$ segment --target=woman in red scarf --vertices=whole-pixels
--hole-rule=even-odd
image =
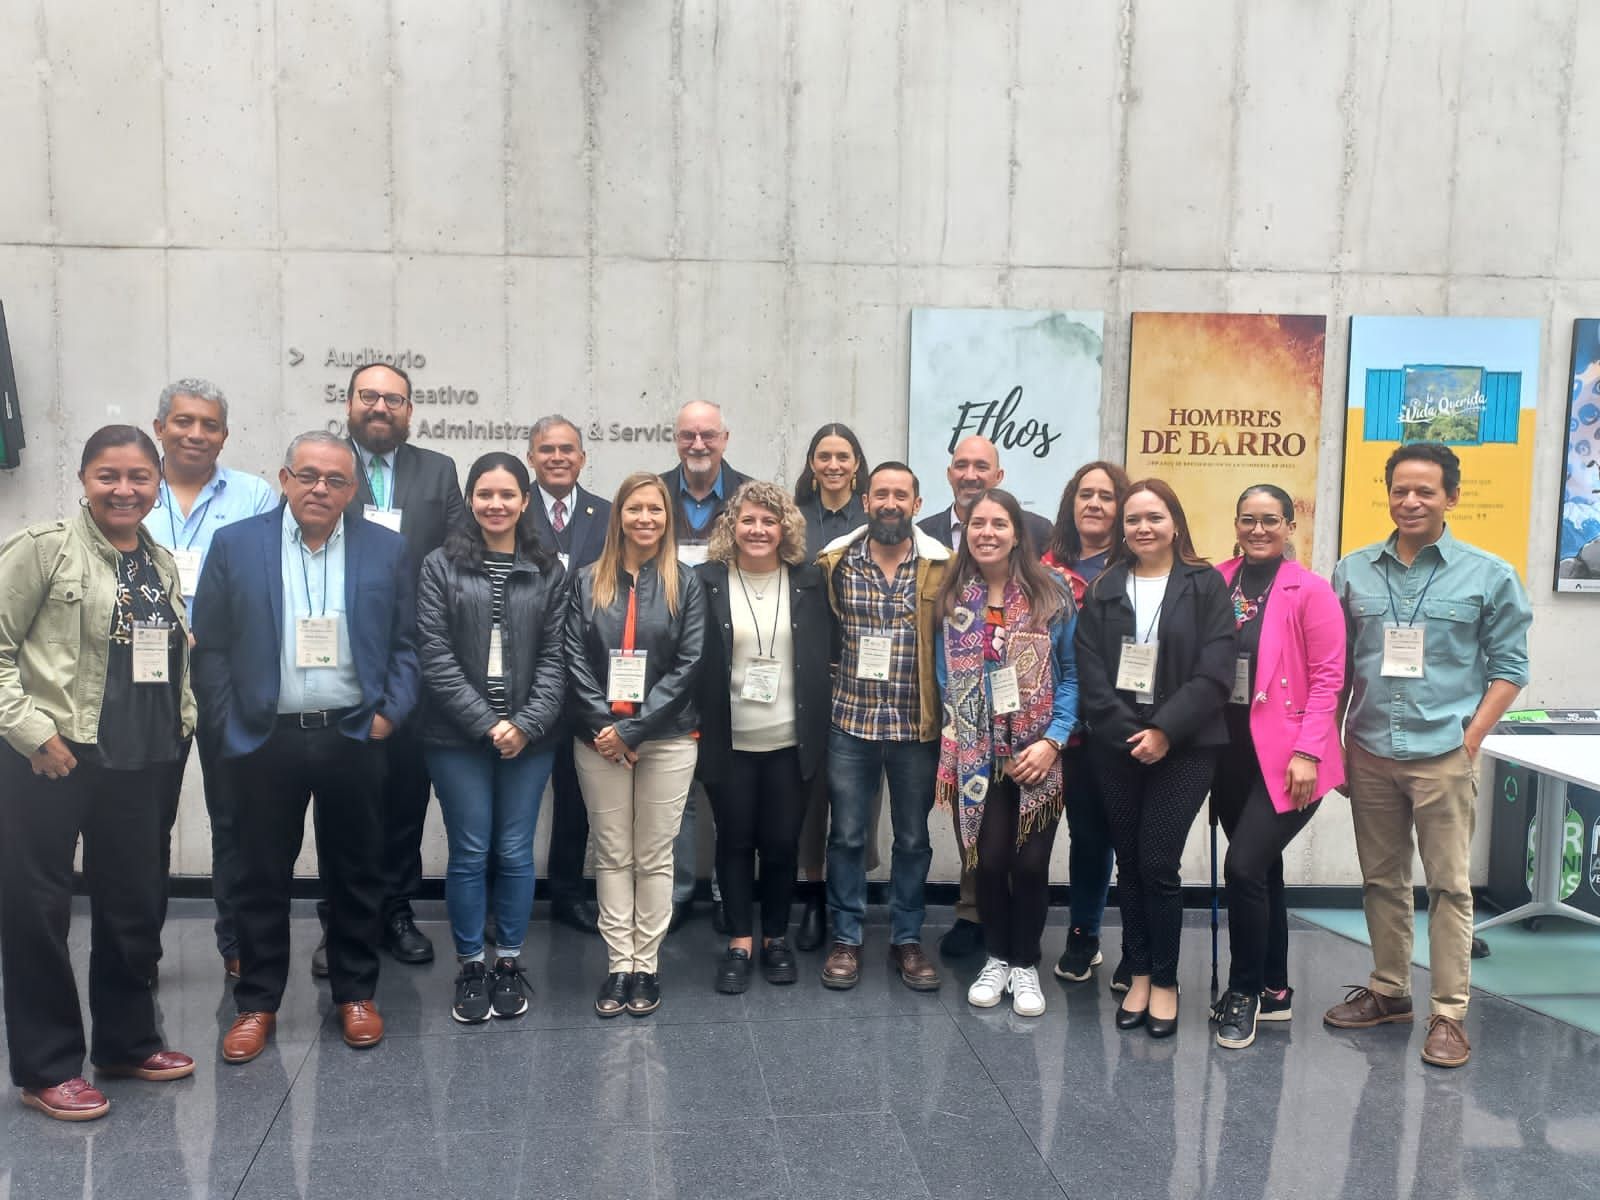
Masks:
[[[993,1007],[1009,991],[1017,1015],[1038,1017],[1046,1008],[1038,977],[1040,941],[1047,911],[1049,859],[1063,807],[1062,749],[1077,720],[1077,688],[1072,646],[1076,610],[1066,588],[1039,560],[1025,533],[1020,505],[1011,493],[991,488],[973,504],[953,568],[947,574],[937,607],[942,619],[935,664],[947,720],[941,736],[937,791],[939,802],[956,808],[963,861],[976,869],[979,908],[988,960],[967,995],[974,1006]]]

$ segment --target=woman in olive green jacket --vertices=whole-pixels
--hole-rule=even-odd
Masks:
[[[84,1032],[67,944],[75,847],[81,835],[92,926],[89,995],[93,1034],[90,1057],[101,1074],[167,1081],[192,1073],[193,1059],[163,1047],[150,986],[159,954],[166,875],[162,846],[196,712],[188,678],[188,632],[175,561],[140,528],[157,495],[161,464],[150,438],[131,426],[107,426],[87,439],[79,475],[85,492],[78,517],[29,527],[0,544],[0,782],[0,956],[11,1076],[24,1103],[62,1121],[94,1119],[109,1109],[105,1096],[83,1078]]]

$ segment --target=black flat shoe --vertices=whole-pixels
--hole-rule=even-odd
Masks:
[[[628,972],[615,972],[608,974],[597,995],[595,1005],[596,1013],[603,1018],[611,1018],[622,1014],[626,1009],[632,975]]]
[[[941,958],[948,959],[964,958],[975,954],[984,946],[982,925],[965,919],[958,918],[949,930],[941,937],[938,947]]]
[[[1154,1039],[1164,1039],[1174,1035],[1178,1025],[1178,1019],[1176,1013],[1172,1018],[1166,1019],[1149,1016],[1146,1025],[1149,1036]]]
[[[797,962],[793,952],[785,938],[779,937],[763,944],[760,953],[760,959],[764,977],[769,984],[784,985],[796,983],[798,977]]]
[[[593,901],[582,899],[567,901],[552,901],[551,919],[581,932],[598,935],[598,905]]]
[[[826,909],[820,896],[806,900],[795,941],[796,946],[800,951],[810,952],[820,949],[826,940],[827,930]]]
[[[653,1013],[661,1004],[661,994],[657,974],[649,972],[636,972],[632,975],[627,997],[627,1010],[632,1016],[643,1017]]]
[[[1119,1005],[1114,1016],[1117,1029],[1125,1031],[1134,1029],[1146,1023],[1148,1016],[1148,1009],[1142,1009],[1135,1011],[1131,1011]]]
[[[714,985],[717,992],[725,994],[740,994],[748,989],[750,971],[750,954],[747,950],[728,948],[718,963]]]

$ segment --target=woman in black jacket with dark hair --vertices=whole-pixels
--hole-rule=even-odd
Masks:
[[[1132,484],[1123,502],[1123,538],[1111,563],[1086,594],[1075,638],[1082,715],[1089,730],[1090,760],[1104,795],[1116,854],[1123,929],[1123,966],[1132,982],[1116,1016],[1121,1030],[1146,1024],[1152,1038],[1175,1033],[1178,1007],[1176,970],[1182,923],[1180,859],[1189,829],[1209,790],[1218,749],[1229,741],[1223,714],[1235,673],[1236,635],[1229,592],[1220,574],[1195,552],[1180,502],[1167,483],[1154,479]]]
[[[468,471],[465,492],[474,527],[455,531],[423,561],[417,595],[419,659],[426,693],[421,728],[429,771],[438,794],[448,840],[446,900],[460,968],[451,1015],[463,1024],[519,1016],[528,1008],[528,991],[520,956],[534,893],[533,840],[543,791],[553,768],[554,745],[565,689],[565,573],[539,538],[528,512],[532,486],[525,465],[509,454],[494,452],[480,457]],[[494,860],[496,949],[492,973],[486,963],[487,884],[491,854]]]
[[[730,994],[746,990],[754,948],[751,915],[756,889],[755,857],[760,856],[761,966],[769,983],[794,983],[798,968],[787,938],[799,838],[808,794],[806,782],[822,774],[829,729],[831,692],[827,647],[831,642],[832,617],[820,569],[804,559],[804,521],[793,502],[774,484],[752,481],[741,486],[717,521],[699,576],[706,590],[708,633],[701,679],[701,736],[697,775],[706,783],[716,817],[716,866],[731,938],[715,975],[715,990]]]

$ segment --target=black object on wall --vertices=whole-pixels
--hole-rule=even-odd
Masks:
[[[3,303],[0,303],[0,469],[14,469],[20,465],[21,451],[25,443],[14,368],[11,353]]]

